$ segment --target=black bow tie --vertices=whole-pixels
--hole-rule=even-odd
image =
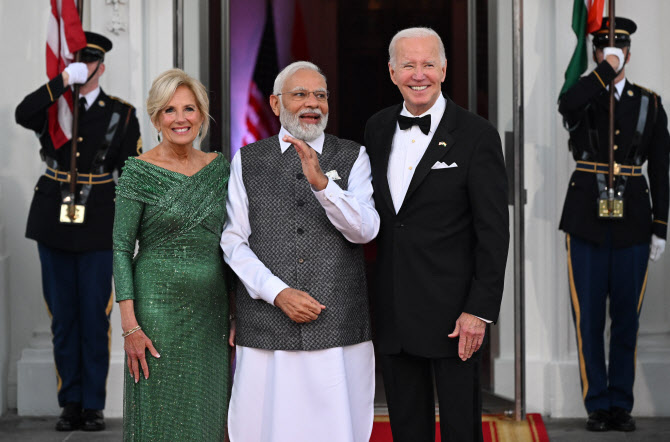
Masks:
[[[399,129],[404,130],[410,128],[415,125],[418,125],[421,131],[426,135],[430,132],[431,120],[430,114],[420,117],[409,117],[401,115],[398,115],[398,119]]]

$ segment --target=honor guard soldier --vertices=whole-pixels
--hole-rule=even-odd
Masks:
[[[668,214],[670,137],[667,128],[667,117],[658,95],[625,79],[625,66],[630,60],[631,35],[636,31],[637,25],[627,18],[615,17],[615,47],[610,47],[608,30],[609,20],[605,17],[599,30],[593,33],[593,57],[598,66],[564,93],[559,100],[559,109],[569,134],[569,147],[577,164],[570,180],[559,229],[566,231],[571,298],[576,329],[582,390],[585,407],[588,413],[587,429],[593,431],[634,431],[636,422],[630,415],[633,406],[633,389],[639,316],[647,280],[648,260],[657,261],[665,249]],[[609,84],[613,79],[615,86],[613,164],[613,198],[608,202],[609,154]],[[604,334],[608,296],[611,321],[608,369],[605,361]],[[641,171],[647,162],[648,183]]]
[[[16,123],[36,132],[41,146],[40,154],[46,165],[46,170],[37,183],[29,213],[26,236],[37,241],[42,271],[43,291],[52,325],[55,364],[57,372],[58,400],[63,410],[55,430],[68,431],[79,429],[98,432],[105,428],[103,413],[109,364],[110,326],[109,316],[112,308],[112,230],[114,215],[115,182],[112,173],[120,170],[127,158],[141,153],[139,125],[134,107],[117,98],[108,95],[99,87],[99,78],[105,71],[104,56],[112,47],[112,41],[101,35],[86,31],[87,46],[81,50],[81,62],[72,63],[59,75],[25,97],[15,110]],[[68,87],[80,84],[80,105],[76,154],[76,216],[67,216],[72,196],[70,192],[71,141],[55,146],[49,133],[50,119],[47,109],[55,104]]]

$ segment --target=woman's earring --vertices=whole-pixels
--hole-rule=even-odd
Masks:
[[[161,141],[161,132],[162,131],[158,130],[157,135],[157,139],[160,144]]]
[[[202,127],[201,125],[199,132],[198,137],[202,138]]]

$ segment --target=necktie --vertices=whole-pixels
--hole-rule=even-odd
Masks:
[[[415,125],[418,125],[421,131],[427,136],[430,130],[431,122],[430,114],[423,117],[409,117],[401,115],[398,115],[398,119],[399,129],[404,130],[410,128]]]
[[[86,112],[86,100],[84,97],[80,96],[79,101],[79,114],[82,115]]]

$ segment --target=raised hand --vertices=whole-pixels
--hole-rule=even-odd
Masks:
[[[283,139],[286,142],[290,142],[295,148],[300,158],[304,175],[312,187],[317,191],[324,190],[328,183],[328,179],[321,169],[317,154],[305,141],[297,139],[286,134]]]

